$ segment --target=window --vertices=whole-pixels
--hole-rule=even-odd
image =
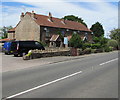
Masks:
[[[44,29],[46,34],[46,37],[49,37],[50,36],[49,31],[49,29],[45,27]]]
[[[35,45],[40,45],[40,43],[39,42],[35,42]]]
[[[72,33],[77,34],[77,32],[75,31]]]

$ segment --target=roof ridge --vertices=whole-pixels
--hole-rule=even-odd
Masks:
[[[60,18],[52,17],[52,23],[48,20],[46,19],[49,19],[49,15],[45,15],[33,13],[35,14],[35,20],[34,20],[38,25],[50,27],[62,28],[69,29],[78,30],[83,31],[87,31],[91,32],[91,30],[89,29],[83,24],[82,23],[73,21],[67,20],[64,21],[64,20],[65,19]],[[31,16],[32,13],[30,12],[26,12],[25,15],[27,14]],[[66,23],[61,22],[63,21],[65,22]]]
[[[84,25],[82,23],[74,21],[68,20],[65,19],[65,21],[73,22],[78,23]],[[49,16],[40,14],[36,14],[35,12],[35,15],[48,17],[49,19]],[[53,17],[51,18],[59,19],[60,20],[64,20],[64,19],[51,16]],[[31,12],[27,12],[25,13],[30,13],[31,15]]]

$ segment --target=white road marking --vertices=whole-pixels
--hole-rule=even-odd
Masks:
[[[113,59],[109,61],[99,64],[99,65],[103,66],[102,65],[112,62],[116,60],[118,60],[118,58],[114,58],[116,59]]]
[[[21,95],[26,93],[40,88],[51,84],[54,83],[55,83],[62,80],[69,78],[78,74],[82,73],[82,71],[80,71],[69,75],[55,80],[44,84],[38,86],[27,90],[16,94],[10,96],[5,98],[5,100],[8,99]]]

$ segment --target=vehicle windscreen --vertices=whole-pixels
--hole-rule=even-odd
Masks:
[[[17,42],[12,42],[11,47],[12,52],[13,51],[17,49]]]

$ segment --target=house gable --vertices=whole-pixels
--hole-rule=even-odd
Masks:
[[[26,13],[22,19],[21,19],[20,23],[16,26],[15,31],[16,40],[33,40],[40,41],[40,27],[29,14]]]

